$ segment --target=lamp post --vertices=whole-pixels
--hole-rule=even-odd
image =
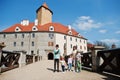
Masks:
[[[5,46],[4,42],[3,42],[1,43],[0,44],[0,64],[1,64],[1,60],[2,54],[2,50]],[[1,66],[0,67],[0,75],[1,73]]]

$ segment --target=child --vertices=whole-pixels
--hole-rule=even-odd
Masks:
[[[60,60],[62,71],[63,72],[65,72],[65,69],[66,63],[63,57],[62,56],[61,62]]]
[[[80,72],[81,70],[81,54],[79,50],[76,54],[76,61],[77,59],[76,64],[76,72]]]
[[[68,67],[69,71],[72,71],[72,64],[73,58],[72,60],[72,55],[70,55],[68,59]]]

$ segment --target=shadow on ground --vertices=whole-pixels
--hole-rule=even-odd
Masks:
[[[115,75],[105,72],[101,73],[93,72],[91,68],[83,67],[81,68],[84,70],[86,70],[93,73],[99,74],[105,76],[106,76],[106,78],[102,78],[102,79],[107,80],[120,80],[120,75]]]
[[[47,68],[47,70],[49,70],[53,72],[55,70],[51,68]]]
[[[47,70],[49,70],[53,72],[55,70],[51,68],[47,68]],[[62,72],[60,69],[59,72]]]

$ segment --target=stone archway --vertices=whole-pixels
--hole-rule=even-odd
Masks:
[[[53,60],[53,53],[48,53],[48,60]]]

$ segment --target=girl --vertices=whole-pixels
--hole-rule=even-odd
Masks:
[[[77,51],[76,56],[76,72],[80,72],[81,70],[81,52],[79,51]]]
[[[73,58],[72,60],[72,55],[70,55],[68,59],[68,67],[69,71],[72,71],[72,64]]]

